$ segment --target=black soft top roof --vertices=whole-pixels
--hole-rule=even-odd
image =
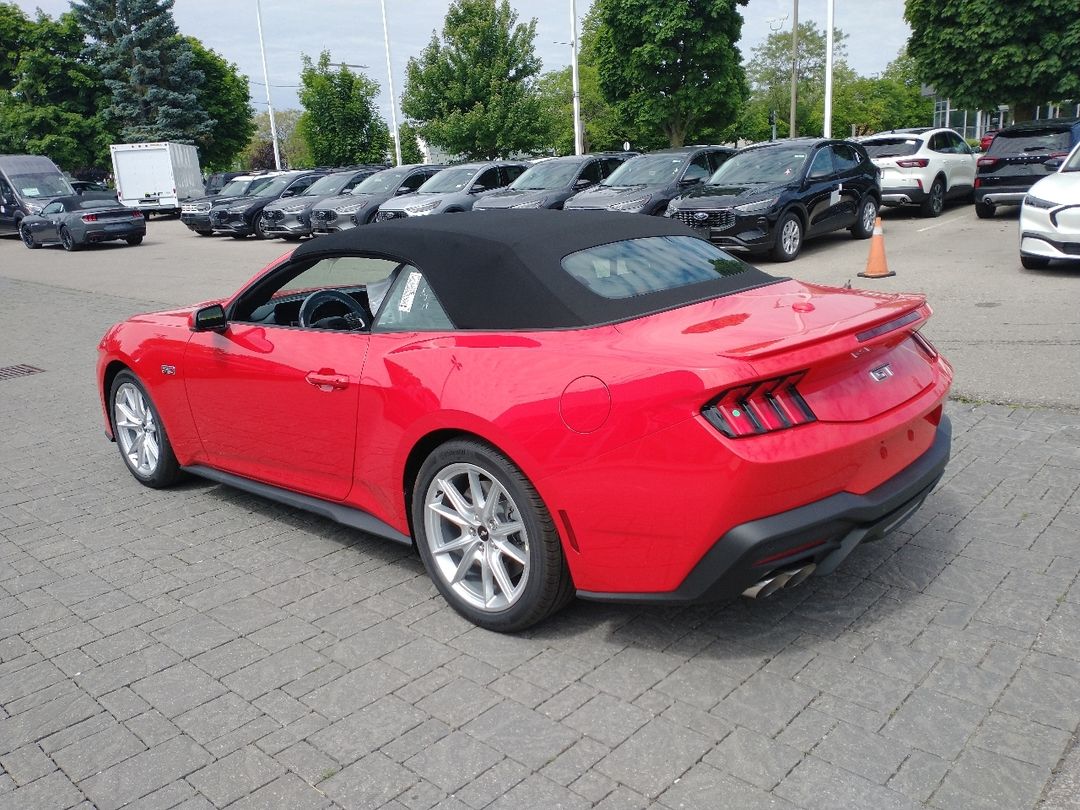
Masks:
[[[772,283],[778,279],[748,265],[744,272],[676,288],[619,299],[606,298],[589,290],[561,267],[561,260],[570,253],[614,242],[653,236],[677,236],[702,238],[681,223],[665,218],[602,211],[496,210],[378,222],[315,239],[296,248],[292,257],[300,260],[347,254],[380,256],[406,262],[421,270],[456,326],[463,329],[527,329],[576,328],[612,323]]]

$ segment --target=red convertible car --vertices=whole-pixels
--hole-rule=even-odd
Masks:
[[[303,244],[265,269],[233,296],[186,309],[138,315],[111,328],[101,341],[98,374],[107,432],[137,481],[163,487],[187,472],[312,511],[375,535],[416,547],[435,585],[455,609],[480,626],[508,632],[536,624],[576,595],[596,600],[683,601],[768,594],[834,568],[861,542],[878,538],[915,512],[939,479],[949,457],[950,429],[942,408],[953,371],[919,330],[931,313],[923,297],[831,288],[773,277],[727,254],[675,221],[602,212],[571,215],[541,210],[417,218],[365,226]]]

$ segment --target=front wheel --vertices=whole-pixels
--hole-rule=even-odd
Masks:
[[[975,204],[975,212],[978,218],[983,219],[988,219],[993,217],[995,212],[995,206],[991,204],[977,201]]]
[[[855,238],[860,239],[866,239],[872,237],[878,214],[878,206],[876,201],[873,197],[869,196],[861,203],[855,224],[851,227],[850,231]]]
[[[78,249],[78,245],[74,240],[69,230],[66,226],[61,226],[59,232],[59,237],[63,248],[67,251],[74,251]]]
[[[507,458],[486,444],[471,440],[453,440],[437,448],[425,461],[414,484],[411,511],[418,548],[427,572],[446,600],[455,610],[476,625],[498,632],[517,632],[538,623],[564,606],[572,596],[572,581],[552,518],[529,479]]]
[[[803,225],[797,214],[789,211],[782,216],[777,225],[777,232],[776,241],[770,254],[774,260],[780,262],[788,262],[794,260],[801,250],[803,239]]]
[[[256,239],[263,240],[268,238],[268,237],[263,225],[262,217],[259,216],[255,218],[253,225],[253,232]]]
[[[179,466],[158,413],[140,380],[128,370],[116,374],[110,389],[109,401],[114,435],[124,461],[132,475],[141,483],[152,488],[168,487],[181,477]]]
[[[1020,259],[1022,266],[1026,269],[1035,270],[1048,268],[1051,259],[1044,257],[1032,256],[1021,254]]]
[[[29,249],[38,249],[40,246],[35,240],[28,225],[22,224],[19,228],[19,234],[25,246]]]
[[[143,240],[144,236],[138,235],[140,236],[135,236],[129,237],[125,240],[129,246],[137,246],[141,244]]]

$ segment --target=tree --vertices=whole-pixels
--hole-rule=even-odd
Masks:
[[[314,165],[306,142],[299,131],[298,123],[302,114],[300,110],[293,109],[275,110],[275,124],[277,131],[279,147],[283,167],[296,168],[309,167]],[[246,167],[252,169],[274,169],[274,159],[269,114],[261,111],[254,118],[255,130],[241,157],[241,163]]]
[[[0,30],[5,38],[0,50],[0,151],[47,155],[67,170],[78,172],[107,165],[110,137],[100,114],[107,98],[99,74],[82,56],[84,33],[70,11],[53,20],[41,12],[33,22],[12,5],[0,5]]]
[[[507,0],[454,0],[447,11],[440,39],[435,33],[419,57],[409,59],[401,108],[424,140],[453,154],[487,159],[534,152],[544,145],[543,115],[534,83],[542,65],[534,52],[536,20],[520,25]]]
[[[72,3],[72,10],[91,41],[87,50],[113,97],[105,112],[107,122],[125,142],[168,140],[194,142],[209,136],[214,123],[206,111],[199,106],[199,94],[205,78],[195,66],[195,57],[188,42],[179,35],[171,10],[174,0],[83,0]]]
[[[746,4],[746,0],[698,0],[674,3],[652,0],[595,0],[598,23],[596,47],[601,86],[605,97],[617,106],[621,115],[642,130],[662,131],[672,146],[679,146],[704,131],[722,128],[733,122],[747,95],[744,72],[736,44],[741,36],[742,18],[736,6]]]
[[[398,135],[400,143],[402,162],[406,164],[424,163],[424,158],[417,139],[417,134],[415,129],[409,122],[403,122],[399,127]]]
[[[377,110],[374,100],[379,92],[379,85],[362,74],[354,73],[344,65],[332,71],[329,51],[322,51],[317,64],[304,54],[299,95],[304,111],[297,124],[316,164],[338,166],[356,163],[382,163],[391,147],[389,129]]]
[[[209,132],[196,141],[200,151],[200,161],[204,169],[219,171],[231,169],[255,132],[254,111],[250,103],[248,78],[240,73],[237,67],[193,37],[186,37],[187,42],[192,51],[194,67],[204,75],[204,82],[197,94],[199,104],[214,122]]]
[[[1031,119],[1035,106],[1059,99],[1080,97],[1080,14],[1075,0],[905,0],[905,17],[912,30],[908,49],[918,65],[919,76],[942,96],[950,97],[956,105],[991,109],[1000,103],[1009,103],[1016,120]]]

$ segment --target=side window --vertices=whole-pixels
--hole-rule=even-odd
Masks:
[[[600,161],[601,165],[602,174],[603,178],[608,176],[625,161],[620,158],[610,157],[612,158],[605,158]]]
[[[831,148],[833,155],[833,159],[836,172],[841,173],[849,172],[857,168],[861,161],[860,157],[857,151],[847,144],[834,144]]]
[[[952,151],[956,154],[971,154],[971,150],[967,143],[956,133],[948,133],[949,138],[952,143]]]
[[[600,161],[593,160],[588,162],[580,174],[579,179],[586,180],[591,183],[598,183],[602,178]]]
[[[826,148],[822,148],[815,154],[807,174],[807,178],[813,180],[826,178],[834,173],[831,149]]]
[[[514,165],[500,167],[503,173],[502,186],[508,185],[518,178],[524,171],[523,167]]]
[[[290,191],[295,195],[299,195],[320,178],[317,176],[308,177],[299,179],[289,186],[287,190]]]
[[[343,188],[340,193],[344,194],[345,193],[350,192],[370,175],[365,175],[361,174],[351,179]]]
[[[453,329],[452,323],[421,272],[414,267],[404,267],[398,274],[377,315],[373,331],[443,331]]]
[[[709,159],[707,153],[702,153],[694,157],[684,174],[683,181],[703,181],[713,174],[709,167]]]
[[[939,132],[934,134],[930,139],[929,150],[942,153],[950,153],[952,149],[946,133]]]
[[[499,170],[496,166],[483,172],[473,183],[474,186],[480,186],[482,190],[492,190],[500,187],[499,174]]]
[[[13,193],[10,185],[2,178],[0,178],[0,197],[7,199],[13,197]]]
[[[49,214],[64,213],[64,206],[61,202],[57,201],[51,203],[44,208],[41,213],[44,215]]]
[[[406,188],[411,192],[419,188],[431,175],[425,172],[415,172],[407,177],[401,184],[401,186]]]

